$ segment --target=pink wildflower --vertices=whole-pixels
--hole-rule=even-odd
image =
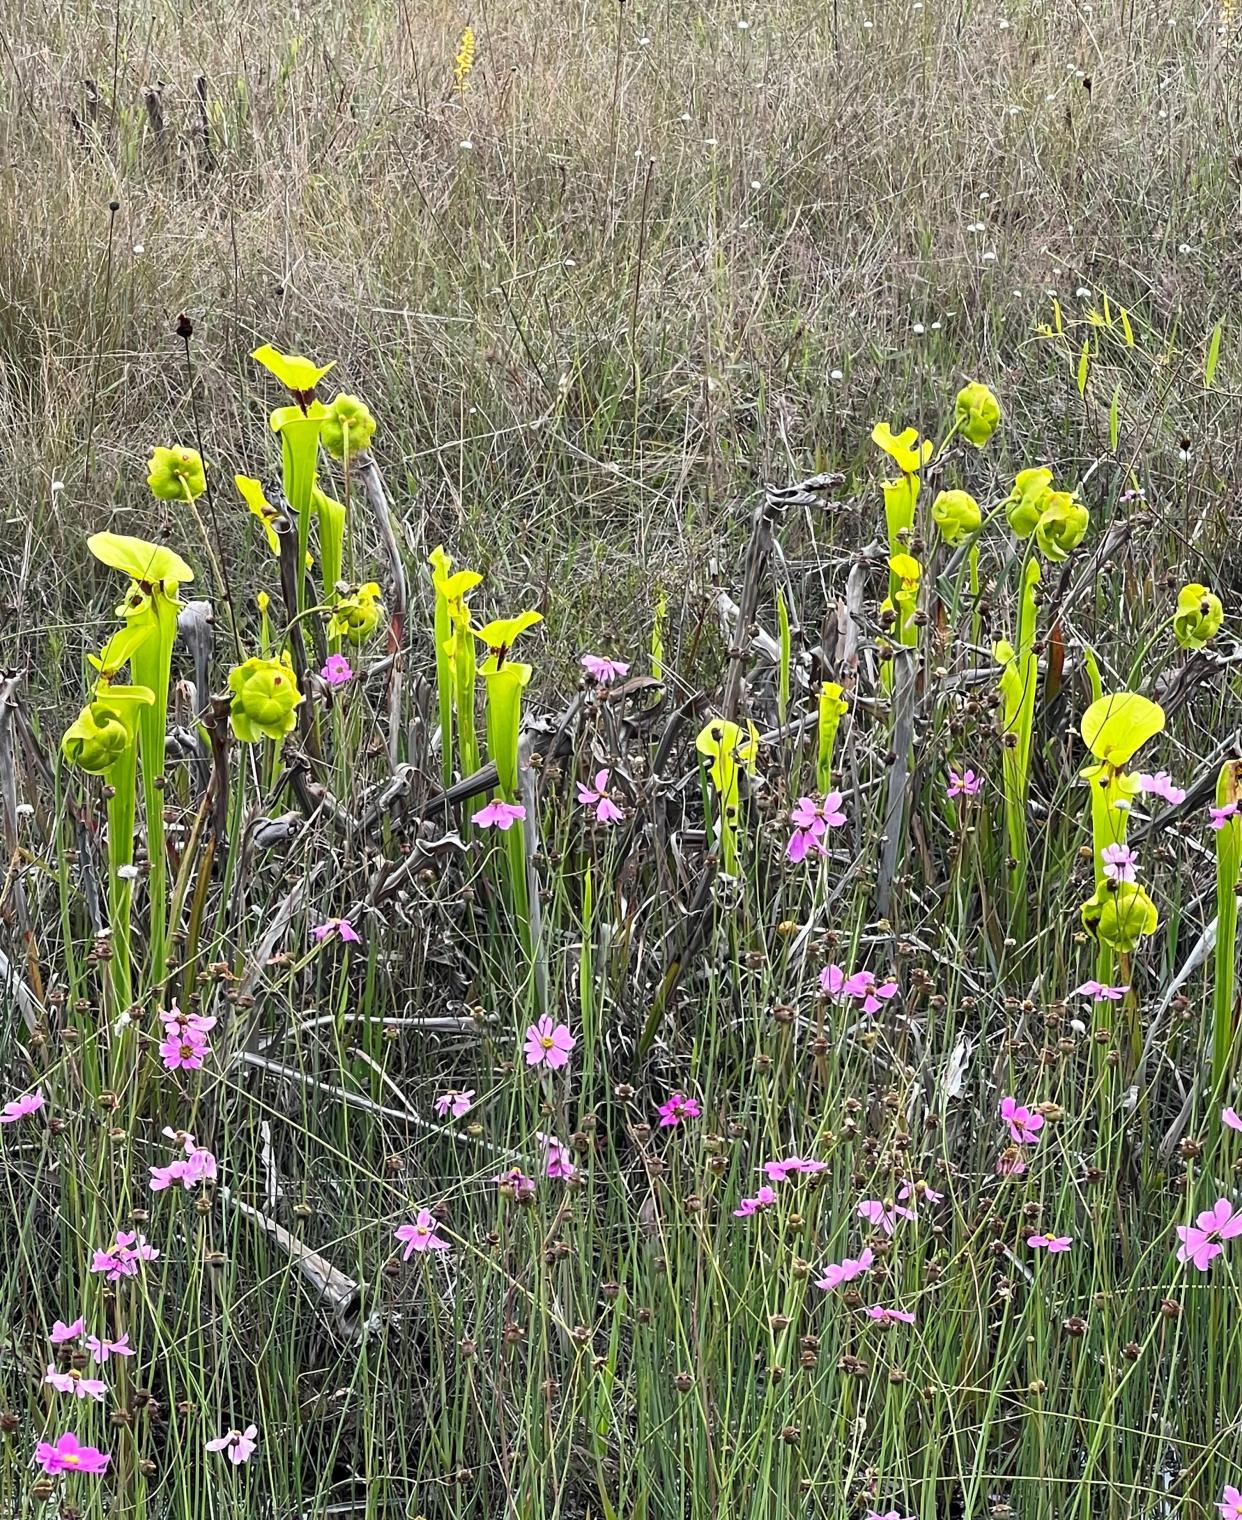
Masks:
[[[554,1137],[545,1135],[537,1136],[544,1148],[544,1159],[545,1175],[552,1179],[567,1180],[575,1176],[578,1169],[573,1161],[568,1147]]]
[[[1017,1103],[1016,1099],[1011,1096],[1005,1096],[1001,1101],[999,1108],[1000,1117],[1005,1122],[1012,1140],[1016,1144],[1035,1145],[1038,1141],[1038,1133],[1044,1126],[1045,1120],[1042,1115]]]
[[[0,1108],[0,1123],[7,1124],[16,1122],[37,1112],[45,1106],[45,1097],[41,1088],[9,1101]]]
[[[968,769],[961,773],[950,769],[950,781],[947,791],[947,796],[951,799],[961,796],[975,796],[982,789],[983,780],[972,769]]]
[[[742,1199],[739,1207],[732,1211],[735,1217],[749,1217],[773,1205],[776,1201],[776,1194],[773,1188],[765,1184],[760,1186],[755,1197]]]
[[[450,1243],[436,1235],[436,1221],[428,1209],[421,1207],[414,1222],[401,1225],[394,1232],[396,1239],[405,1244],[403,1259],[408,1260],[413,1252],[441,1251],[450,1249]]]
[[[134,1277],[138,1275],[140,1262],[156,1260],[160,1253],[141,1236],[133,1232],[118,1232],[115,1242],[111,1247],[94,1250],[90,1271],[105,1275],[108,1281],[116,1282],[123,1277]]]
[[[523,805],[508,803],[499,798],[494,800],[472,815],[472,821],[482,828],[495,827],[503,832],[509,830],[515,822],[523,821],[526,817],[526,811]]]
[[[313,938],[317,943],[321,943],[333,934],[337,934],[343,943],[361,943],[361,937],[347,918],[331,918],[320,924],[312,927],[310,931]]]
[[[325,663],[320,672],[322,678],[329,686],[339,686],[345,684],[352,679],[354,673],[347,658],[343,654],[333,653],[328,655]]]
[[[1144,794],[1158,796],[1172,805],[1178,805],[1186,799],[1186,791],[1174,785],[1168,772],[1162,770],[1155,773],[1139,773],[1138,781],[1140,789]]]
[[[873,973],[867,970],[855,973],[847,979],[844,988],[846,995],[862,1002],[865,1013],[873,1015],[881,1009],[883,1001],[889,1000],[898,992],[898,985],[894,980],[880,984]]]
[[[205,1446],[208,1451],[226,1451],[230,1461],[236,1466],[248,1462],[257,1444],[257,1427],[250,1423],[243,1432],[233,1429],[222,1436],[206,1441]]]
[[[937,1191],[924,1181],[913,1182],[907,1181],[903,1182],[896,1196],[898,1202],[905,1202],[912,1199],[916,1202],[923,1201],[933,1205],[943,1200],[943,1193]]]
[[[813,1159],[803,1158],[795,1154],[783,1159],[768,1161],[763,1164],[763,1170],[770,1182],[775,1184],[784,1181],[790,1174],[815,1174],[827,1170],[827,1163]]]
[[[555,1070],[565,1066],[577,1042],[566,1024],[553,1024],[551,1017],[545,1015],[526,1029],[525,1055],[528,1066],[546,1065],[550,1069]]]
[[[1236,801],[1231,801],[1222,806],[1211,805],[1209,808],[1211,829],[1219,831],[1223,829],[1228,821],[1238,813],[1238,805]]]
[[[906,1516],[902,1517],[896,1509],[891,1509],[882,1513],[877,1511],[869,1510],[865,1516],[865,1520],[914,1520],[914,1517]]]
[[[612,799],[607,790],[610,775],[610,771],[606,768],[596,772],[593,789],[579,782],[577,791],[578,803],[594,809],[595,821],[601,824],[610,824],[621,821],[625,816],[622,808]]]
[[[1242,1131],[1242,1119],[1233,1107],[1226,1107],[1222,1109],[1221,1116],[1222,1122],[1228,1127],[1236,1131]]]
[[[106,1363],[110,1356],[130,1357],[136,1354],[130,1346],[128,1333],[123,1333],[117,1341],[111,1341],[91,1335],[86,1336],[85,1343],[97,1364]]]
[[[150,1166],[150,1191],[162,1191],[178,1181],[187,1192],[200,1183],[216,1181],[218,1173],[217,1160],[210,1150],[197,1146],[192,1135],[177,1131],[174,1136],[182,1146],[183,1154],[167,1166]]]
[[[865,1309],[866,1316],[880,1323],[889,1324],[901,1323],[906,1324],[914,1324],[916,1316],[913,1312],[878,1305],[874,1305]]]
[[[1242,1210],[1235,1212],[1229,1199],[1221,1197],[1212,1207],[1198,1215],[1194,1226],[1180,1225],[1175,1229],[1182,1242],[1176,1255],[1179,1262],[1191,1262],[1199,1271],[1206,1271],[1212,1260],[1223,1252],[1222,1242],[1242,1234]]]
[[[587,674],[601,686],[607,685],[629,673],[630,664],[597,655],[589,654],[582,657],[581,663]]]
[[[79,1338],[83,1335],[85,1330],[84,1320],[80,1315],[76,1320],[67,1324],[59,1319],[55,1320],[52,1329],[49,1334],[49,1340],[54,1344],[62,1344]]]
[[[65,1372],[60,1371],[52,1364],[48,1364],[43,1383],[59,1392],[72,1395],[81,1400],[90,1398],[101,1402],[107,1391],[107,1386],[103,1381],[85,1377],[75,1369]]]
[[[866,1247],[857,1259],[845,1258],[839,1263],[830,1264],[826,1267],[823,1276],[814,1284],[823,1291],[831,1291],[842,1284],[854,1281],[870,1269],[874,1262],[874,1255],[870,1247]]]
[[[67,1432],[58,1437],[55,1443],[39,1442],[36,1447],[35,1460],[45,1473],[77,1472],[94,1475],[105,1472],[110,1461],[110,1456],[91,1446],[80,1445],[74,1432]]]
[[[1093,979],[1085,982],[1075,989],[1071,995],[1080,995],[1094,1001],[1118,1001],[1130,990],[1129,985],[1107,985]]]
[[[845,990],[846,984],[849,979],[843,968],[834,963],[824,968],[820,974],[820,981],[821,991],[827,996],[838,999],[846,995]]]
[[[1137,853],[1127,845],[1119,843],[1112,843],[1104,847],[1101,852],[1102,872],[1105,878],[1119,882],[1133,883],[1136,879]]]
[[[676,1090],[657,1108],[660,1116],[659,1127],[669,1127],[677,1125],[686,1119],[700,1118],[702,1110],[696,1099],[686,1097],[682,1092]]]
[[[1064,1237],[1040,1235],[1034,1235],[1027,1238],[1027,1245],[1034,1249],[1042,1249],[1047,1251],[1051,1254],[1058,1254],[1068,1252],[1073,1242],[1073,1237],[1069,1236]]]
[[[820,804],[810,797],[800,797],[790,813],[790,821],[794,829],[787,847],[787,856],[791,861],[801,862],[813,848],[821,854],[826,853],[823,838],[828,828],[841,827],[847,820],[842,808],[843,798],[839,791],[831,791]]]
[[[525,1174],[517,1165],[495,1176],[492,1180],[502,1192],[509,1192],[516,1200],[533,1195],[537,1186],[535,1179]]]
[[[1223,1490],[1222,1499],[1216,1506],[1224,1520],[1242,1520],[1242,1490],[1235,1486],[1226,1484]]]
[[[869,1199],[859,1202],[856,1211],[859,1217],[865,1219],[888,1235],[893,1235],[898,1220],[914,1220],[917,1216],[913,1210],[903,1205],[894,1203],[886,1204],[878,1200]]]
[[[1027,1168],[1018,1148],[1014,1146],[1009,1148],[998,1156],[995,1169],[997,1174],[1001,1176],[1019,1176],[1025,1174]]]
[[[472,1108],[476,1090],[449,1091],[435,1098],[434,1107],[441,1118],[450,1115],[455,1119],[463,1116]]]

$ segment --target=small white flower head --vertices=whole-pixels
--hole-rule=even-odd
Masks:
[[[1091,292],[1089,288],[1084,286],[1079,286],[1075,291],[1076,298],[1083,299],[1090,298]]]
[[[912,331],[917,336],[922,336],[926,330],[924,324],[916,322],[913,326]]]
[[[830,373],[830,378],[834,381],[840,381],[844,379],[843,371],[839,369],[833,369]]]
[[[459,144],[459,148],[463,151],[472,151],[474,146],[472,140],[468,139],[464,139]]]

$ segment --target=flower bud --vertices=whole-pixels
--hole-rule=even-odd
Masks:
[[[963,490],[948,490],[939,493],[932,504],[932,516],[946,542],[951,546],[957,545],[965,537],[978,531],[982,522],[981,510],[975,498]]]
[[[1191,582],[1178,593],[1176,612],[1172,620],[1176,640],[1184,649],[1200,649],[1216,634],[1222,625],[1224,614],[1221,599],[1201,584]]]
[[[338,459],[343,459],[347,453],[353,455],[367,448],[376,428],[376,422],[366,405],[357,397],[341,392],[332,400],[322,424],[321,439],[328,452]]]
[[[967,385],[958,393],[955,405],[955,423],[958,431],[977,447],[982,448],[990,439],[1000,420],[1000,406],[994,394],[983,384],[975,382]]]

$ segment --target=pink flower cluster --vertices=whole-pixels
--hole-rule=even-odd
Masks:
[[[128,1333],[124,1333],[115,1341],[86,1334],[84,1319],[80,1316],[68,1325],[57,1318],[48,1337],[55,1346],[82,1339],[96,1363],[102,1365],[112,1356],[130,1357],[135,1354],[129,1344]]]
[[[94,1251],[90,1268],[90,1272],[105,1275],[108,1281],[115,1282],[122,1278],[132,1278],[138,1275],[141,1263],[156,1260],[161,1253],[136,1232],[118,1231],[114,1244]]]
[[[847,973],[839,965],[831,964],[820,973],[820,984],[822,992],[835,1000],[851,998],[861,1002],[865,1013],[872,1015],[880,1010],[883,1002],[895,996],[898,990],[898,982],[891,980],[881,983],[871,971],[862,971]]]
[[[827,830],[845,825],[847,815],[842,811],[843,797],[840,791],[832,791],[820,802],[805,796],[799,799],[790,813],[790,822],[793,826],[793,832],[787,846],[787,856],[792,861],[801,863],[812,850],[822,855],[827,854],[824,839]]]
[[[183,1014],[175,1001],[168,1010],[160,1010],[159,1017],[164,1029],[164,1036],[159,1047],[160,1056],[166,1069],[171,1071],[180,1069],[193,1070],[201,1067],[208,1049],[208,1033],[216,1024],[216,1019],[193,1012]]]
[[[827,1163],[793,1154],[785,1158],[766,1161],[761,1168],[770,1182],[760,1186],[753,1197],[742,1199],[740,1205],[733,1212],[735,1217],[750,1217],[774,1204],[777,1196],[773,1184],[779,1184],[792,1175],[804,1174],[811,1175],[827,1170]]]
[[[150,1191],[163,1191],[178,1181],[187,1192],[201,1183],[214,1182],[217,1178],[217,1160],[210,1150],[198,1146],[193,1135],[183,1131],[179,1132],[166,1128],[164,1133],[181,1147],[184,1154],[166,1166],[150,1166]]]
[[[1177,1250],[1177,1261],[1192,1264],[1200,1271],[1206,1271],[1213,1260],[1223,1252],[1223,1243],[1242,1234],[1242,1210],[1237,1211],[1227,1198],[1221,1197],[1210,1209],[1202,1211],[1197,1217],[1194,1225],[1178,1225],[1175,1230],[1182,1243]]]

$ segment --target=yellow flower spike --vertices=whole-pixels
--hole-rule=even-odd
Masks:
[[[1139,940],[1154,933],[1160,921],[1157,907],[1145,889],[1136,883],[1099,881],[1094,894],[1081,905],[1080,913],[1084,927],[1097,939],[1117,952],[1128,954],[1134,950]]]
[[[96,559],[107,566],[128,575],[142,587],[159,586],[170,599],[175,599],[177,585],[193,581],[194,573],[182,558],[172,550],[135,537],[107,532],[99,532],[88,537],[87,546]]]
[[[1138,693],[1121,692],[1104,695],[1088,707],[1081,718],[1080,731],[1084,743],[1097,760],[1118,769],[1124,767],[1139,748],[1165,728],[1165,713],[1159,705]]]
[[[908,427],[896,436],[887,421],[874,425],[871,434],[872,441],[897,464],[898,468],[905,474],[914,474],[930,459],[935,445],[929,440],[921,440],[916,428]]]
[[[1017,537],[1024,539],[1034,532],[1051,495],[1052,471],[1043,467],[1021,470],[1016,477],[1014,487],[1003,505],[1011,529]]]
[[[1182,588],[1178,595],[1175,614],[1171,620],[1177,642],[1184,648],[1195,650],[1203,648],[1218,632],[1223,623],[1224,611],[1221,599],[1202,584],[1190,583]]]
[[[1035,527],[1035,538],[1039,549],[1050,562],[1063,562],[1083,539],[1089,525],[1089,513],[1087,508],[1075,499],[1072,492],[1050,492]]]
[[[195,499],[207,489],[203,461],[197,451],[182,447],[158,447],[153,448],[148,464],[147,482],[154,496],[161,500],[178,500]]]
[[[268,343],[252,352],[251,357],[266,369],[296,397],[310,399],[319,382],[335,366],[335,360],[321,367],[301,355],[289,355],[282,353]]]
[[[968,536],[979,531],[982,524],[982,512],[975,498],[964,490],[948,490],[939,492],[932,505],[932,517],[948,545],[955,546]]]
[[[303,700],[288,653],[283,651],[278,658],[252,657],[229,671],[228,682],[231,693],[230,719],[236,738],[245,743],[254,743],[265,737],[279,743],[296,725],[296,710]]]
[[[978,448],[985,447],[999,423],[1001,414],[999,403],[989,388],[979,382],[973,382],[960,389],[955,402],[955,429]]]
[[[454,86],[459,93],[465,90],[468,77],[474,65],[476,48],[475,34],[472,27],[466,26],[460,36],[458,50],[454,63]]]
[[[474,631],[476,638],[486,646],[496,666],[502,665],[510,649],[521,634],[542,621],[542,613],[527,609],[512,618],[494,620]]]
[[[268,545],[273,555],[279,557],[279,539],[273,524],[281,514],[267,499],[260,480],[238,474],[234,478],[236,487],[246,503],[250,511],[259,521],[263,527]]]

